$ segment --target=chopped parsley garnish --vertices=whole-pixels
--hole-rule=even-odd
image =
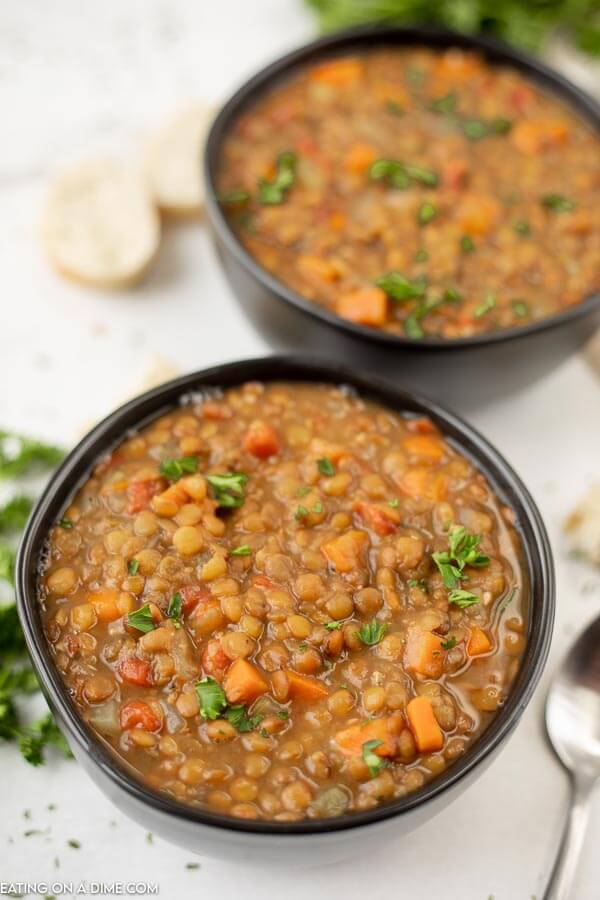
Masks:
[[[475,251],[475,245],[471,237],[465,234],[460,241],[460,247],[463,252],[468,253]]]
[[[575,209],[576,203],[560,194],[552,193],[541,197],[541,204],[548,209],[555,212],[569,212]]]
[[[282,709],[277,712],[277,717],[278,717],[283,720],[288,720],[289,718],[289,713],[286,709]]]
[[[459,588],[465,566],[482,567],[489,564],[489,557],[479,551],[481,536],[476,534],[469,534],[464,526],[454,525],[450,528],[448,535],[448,550],[433,552],[432,557],[443,578],[445,587],[451,590]]]
[[[206,677],[196,683],[196,691],[200,708],[200,715],[204,718],[213,720],[218,719],[227,707],[228,703],[225,693],[220,684],[210,677]]]
[[[53,746],[62,752],[67,758],[71,758],[72,754],[62,733],[59,729],[51,713],[49,713],[36,723],[21,730],[19,737],[19,749],[26,761],[35,766],[41,765],[44,761],[43,752],[46,747]]]
[[[250,545],[244,544],[230,551],[230,556],[237,557],[248,556],[252,554],[252,549]]]
[[[513,123],[509,120],[504,118],[496,118],[491,121],[489,126],[489,130],[493,133],[502,135],[510,132]]]
[[[428,186],[434,187],[438,185],[439,179],[437,174],[432,170],[428,168],[411,164],[407,164],[405,167],[407,173],[411,179],[422,183]]]
[[[311,488],[307,486],[302,486],[298,488],[297,492],[297,496],[301,497],[306,495],[311,492]]]
[[[303,653],[304,652],[308,649],[308,644],[305,642],[300,642],[298,646],[298,650]]]
[[[457,97],[455,93],[450,93],[435,100],[434,100],[428,104],[428,109],[433,112],[444,115],[452,114],[455,112],[457,103]]]
[[[152,615],[149,604],[147,603],[138,609],[128,614],[127,620],[129,625],[139,631],[144,633],[148,633],[156,628]]]
[[[527,318],[530,314],[530,309],[528,304],[525,301],[516,299],[512,301],[511,306],[514,313],[517,318]]]
[[[167,610],[167,616],[171,618],[175,621],[176,625],[180,625],[181,621],[182,609],[183,602],[181,594],[177,591],[170,599]]]
[[[8,431],[0,431],[0,478],[7,477],[13,478],[25,475],[38,468],[51,468],[57,465],[64,456],[64,451],[56,446],[50,445]]]
[[[58,522],[58,526],[66,530],[69,530],[73,528],[73,523],[70,519],[66,517],[62,517]]]
[[[264,205],[278,205],[283,203],[289,190],[295,182],[296,172],[297,157],[295,153],[291,151],[284,151],[278,156],[276,164],[276,173],[274,177],[270,182],[260,178],[258,185],[258,198],[260,203]]]
[[[429,255],[428,251],[424,249],[419,249],[415,255],[415,262],[424,262],[429,259]]]
[[[318,514],[322,513],[324,508],[322,502],[318,501],[313,505],[313,506],[311,510],[313,513]]]
[[[295,515],[295,518],[298,519],[306,518],[309,514],[309,510],[304,505],[298,505]]]
[[[407,336],[413,339],[419,339],[423,337],[425,333],[421,325],[417,316],[411,313],[404,321],[404,331]]]
[[[463,132],[468,139],[474,141],[480,140],[488,134],[488,127],[483,121],[474,119],[463,121]]]
[[[332,477],[335,473],[335,468],[332,462],[329,458],[322,458],[317,460],[318,469],[321,474],[327,477]]]
[[[207,481],[213,489],[215,498],[220,506],[226,508],[238,508],[243,504],[245,497],[244,489],[248,481],[248,476],[244,473],[233,473],[205,475]]]
[[[391,100],[386,101],[386,110],[390,113],[396,116],[400,117],[404,115],[404,108],[397,101]]]
[[[462,609],[467,608],[480,602],[480,598],[471,592],[461,589],[455,589],[449,592],[448,602],[457,606]]]
[[[69,839],[67,842],[68,846],[69,846],[74,849],[79,849],[81,848],[81,844],[78,840],[74,839]]]
[[[418,223],[421,225],[425,225],[432,221],[437,216],[437,208],[432,202],[423,202],[418,211]]]
[[[406,189],[410,184],[410,178],[403,163],[397,160],[383,158],[374,161],[370,166],[368,174],[370,179],[374,181],[381,180],[390,186],[397,189]]]
[[[358,631],[358,635],[363,644],[369,646],[373,646],[380,642],[384,635],[387,629],[387,624],[376,620],[374,620],[369,623],[364,623]]]
[[[455,636],[451,636],[446,640],[441,642],[441,648],[446,651],[451,649],[456,646],[457,640]]]
[[[9,500],[4,506],[0,507],[0,531],[10,532],[22,529],[25,525],[33,504],[32,498],[24,495],[17,495]]]
[[[495,308],[496,304],[496,299],[494,293],[488,292],[483,302],[476,307],[473,314],[475,318],[481,318]]]
[[[200,714],[203,718],[214,720],[223,718],[230,722],[240,734],[254,730],[262,720],[261,715],[248,716],[246,709],[242,704],[229,705],[223,688],[213,678],[207,677],[196,683],[196,690],[200,707]]]
[[[424,579],[410,579],[408,582],[408,586],[412,588],[418,588],[426,593],[428,592],[428,588],[427,583]]]
[[[458,302],[462,300],[462,295],[453,287],[449,287],[444,290],[443,296],[443,301],[451,303]]]
[[[374,752],[378,747],[383,745],[383,741],[379,739],[375,739],[363,743],[362,748],[362,757],[370,773],[371,777],[377,776],[381,770],[388,765],[387,761],[379,756]]]
[[[187,474],[195,474],[198,466],[198,456],[185,456],[177,459],[165,459],[160,463],[159,470],[162,475],[172,481],[176,481]]]
[[[325,628],[329,631],[333,631],[341,629],[343,627],[343,623],[339,621],[332,621],[327,623],[326,622]]]
[[[398,508],[400,502],[398,498],[393,498],[388,501],[388,505],[392,508]]]
[[[520,235],[523,236],[529,235],[531,232],[531,227],[528,221],[524,220],[516,220],[513,226],[515,231]]]
[[[128,567],[128,574],[134,576],[138,573],[139,567],[139,562],[136,558],[129,560]]]
[[[235,189],[219,195],[218,198],[219,203],[228,206],[241,206],[246,204],[250,199],[250,193],[243,189]]]
[[[410,279],[398,271],[391,271],[376,280],[376,285],[384,291],[388,296],[397,301],[405,301],[417,298],[421,298],[425,295],[426,287],[426,281],[424,277],[418,277],[414,279]]]

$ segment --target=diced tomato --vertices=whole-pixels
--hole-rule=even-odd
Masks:
[[[131,700],[124,704],[120,712],[120,725],[123,730],[134,728],[141,728],[147,731],[154,732],[160,731],[162,727],[162,720],[146,702],[139,700]]]
[[[379,535],[383,536],[391,534],[396,530],[400,522],[400,517],[397,510],[390,507],[386,508],[370,502],[360,501],[355,504],[355,509],[358,515],[365,524]]]
[[[442,178],[443,184],[452,189],[456,190],[465,186],[467,181],[468,168],[466,162],[461,159],[451,159],[442,165]]]
[[[136,656],[128,656],[121,661],[118,666],[118,670],[121,677],[127,683],[139,686],[149,686],[152,684],[151,667],[147,661],[143,660]]]
[[[245,435],[243,441],[243,446],[245,450],[260,459],[266,459],[278,453],[280,449],[280,443],[277,433],[273,427],[263,422],[257,421],[252,423]]]
[[[408,419],[405,424],[408,431],[420,434],[434,434],[438,431],[436,427],[430,419],[426,417],[422,417],[420,418]]]
[[[517,111],[522,114],[527,110],[535,96],[535,93],[533,89],[527,85],[524,84],[515,86],[510,93],[510,101]]]
[[[135,514],[146,508],[153,496],[159,492],[165,487],[165,483],[163,479],[151,479],[149,480],[137,480],[133,481],[129,484],[127,489],[128,505],[127,512],[130,514]]]
[[[215,401],[206,401],[202,406],[201,411],[204,418],[211,420],[222,420],[231,418],[232,414],[231,408],[224,403],[220,403]]]
[[[204,586],[198,585],[186,585],[179,590],[182,600],[182,609],[185,614],[189,614],[199,603],[203,603],[212,598],[210,590]]]
[[[220,680],[231,663],[231,661],[224,652],[219,640],[215,639],[209,641],[203,650],[201,656],[202,667],[206,674],[214,677]]]

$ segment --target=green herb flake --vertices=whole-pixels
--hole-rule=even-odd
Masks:
[[[442,298],[444,302],[453,303],[459,302],[463,299],[461,294],[453,287],[449,287],[444,290]]]
[[[297,157],[295,153],[291,151],[285,151],[278,155],[276,163],[276,173],[274,177],[270,182],[260,178],[258,185],[258,198],[260,203],[264,205],[279,205],[283,203],[290,188],[295,184],[296,174]]]
[[[403,163],[397,160],[383,158],[374,161],[371,165],[368,172],[369,179],[373,181],[383,181],[392,188],[399,189],[406,189],[410,184],[410,177]]]
[[[425,262],[429,259],[429,255],[428,251],[424,249],[419,249],[414,257],[416,262]]]
[[[167,609],[167,616],[173,619],[177,625],[180,625],[181,621],[183,601],[181,593],[177,592],[170,599]]]
[[[496,299],[494,293],[488,292],[482,303],[475,308],[473,314],[475,318],[480,318],[486,315],[496,307]]]
[[[305,642],[300,642],[298,646],[298,650],[301,652],[305,652],[308,648],[308,644]]]
[[[307,486],[303,486],[297,489],[297,496],[302,497],[307,495],[311,490],[311,488]]]
[[[397,101],[391,100],[386,101],[386,110],[393,115],[398,117],[402,117],[405,112],[404,108]]]
[[[456,646],[457,640],[455,636],[451,636],[446,640],[441,642],[441,648],[446,651],[450,650]]]
[[[192,862],[194,863],[186,863],[185,869],[186,868],[187,870],[194,871],[200,869],[200,864],[198,863]]]
[[[70,519],[66,517],[62,517],[58,522],[58,526],[66,530],[70,530],[74,527],[73,523]]]
[[[488,133],[488,126],[483,121],[475,119],[471,119],[464,121],[462,126],[464,135],[471,141],[477,141],[485,137]]]
[[[370,623],[364,623],[358,631],[358,636],[365,646],[373,646],[377,644],[381,641],[387,630],[387,624],[373,619]]]
[[[392,508],[398,508],[400,504],[399,498],[393,498],[388,501],[388,505]]]
[[[462,609],[467,608],[480,602],[480,598],[471,592],[461,589],[454,589],[449,593],[448,600],[449,603],[457,606]]]
[[[243,189],[235,189],[228,192],[223,193],[218,196],[218,202],[223,205],[228,206],[242,206],[249,202],[251,196],[249,192]]]
[[[475,249],[475,245],[471,237],[467,235],[463,235],[460,240],[460,244],[461,250],[465,253],[472,253]]]
[[[556,193],[552,193],[541,197],[541,204],[547,209],[556,212],[568,212],[573,211],[576,207],[576,203],[562,195]]]
[[[323,503],[319,501],[317,501],[313,506],[311,510],[313,513],[318,515],[322,513],[324,508]]]
[[[379,756],[374,752],[378,747],[383,745],[383,741],[379,739],[375,739],[363,743],[362,748],[362,757],[370,773],[371,777],[377,776],[382,769],[388,766],[387,761]]]
[[[277,717],[285,721],[285,720],[289,720],[289,713],[286,709],[282,709],[277,712]]]
[[[214,720],[219,719],[228,705],[227,699],[223,688],[212,677],[206,677],[197,682],[195,686],[200,708],[200,715],[204,718]]]
[[[432,202],[423,202],[419,208],[417,218],[420,225],[425,225],[431,222],[437,215],[437,208]]]
[[[198,456],[186,456],[176,459],[165,459],[160,463],[159,470],[162,475],[172,481],[177,481],[186,474],[196,474],[198,465]]]
[[[325,624],[325,628],[329,631],[339,630],[343,627],[343,623],[339,621],[332,621]]]
[[[317,460],[317,465],[320,473],[327,477],[331,477],[335,475],[335,468],[332,462],[329,458],[321,458]]]
[[[499,135],[506,135],[511,131],[512,127],[512,122],[505,118],[495,118],[490,122],[489,129],[492,133]]]
[[[409,278],[398,271],[391,271],[376,280],[376,285],[380,288],[392,299],[396,301],[402,302],[417,298],[422,298],[425,294],[427,283],[424,277],[418,277],[414,279]]]
[[[522,236],[527,236],[531,234],[531,227],[529,222],[525,220],[518,220],[514,222],[513,227],[516,233]]]
[[[256,715],[249,717],[244,706],[240,705],[233,705],[227,708],[223,714],[223,718],[233,725],[239,733],[246,733],[255,730],[262,720],[262,716]]]
[[[78,840],[74,839],[70,839],[66,842],[68,846],[74,849],[79,849],[81,848],[81,844]]]
[[[469,534],[464,526],[454,525],[450,529],[448,535],[448,550],[433,552],[432,558],[443,578],[445,587],[451,590],[459,588],[465,566],[482,567],[489,564],[489,557],[481,553],[478,548],[482,537],[476,534]]]
[[[424,337],[425,333],[418,319],[415,315],[409,315],[404,321],[404,330],[406,335],[412,339],[420,339]]]
[[[149,604],[147,603],[127,615],[128,625],[143,633],[148,633],[156,628],[150,608]]]
[[[522,300],[516,299],[511,302],[511,306],[514,313],[516,317],[522,319],[530,317],[530,308],[528,304]]]
[[[450,93],[430,102],[427,108],[431,111],[443,115],[450,115],[455,113],[457,104],[457,95],[454,93]]]
[[[229,555],[233,557],[239,557],[248,556],[252,554],[252,549],[250,545],[245,544],[239,546],[235,549],[231,550]]]
[[[243,504],[245,497],[245,487],[248,481],[248,476],[244,473],[230,472],[232,473],[206,475],[206,480],[212,488],[216,499],[219,505],[224,508],[239,508]]]
[[[138,573],[139,567],[139,561],[134,558],[129,561],[128,566],[128,574],[134,576]]]
[[[439,182],[439,178],[436,172],[428,168],[412,164],[407,164],[405,167],[406,171],[410,178],[427,186],[433,187],[437,186]]]
[[[309,511],[306,506],[299,505],[296,510],[295,517],[298,521],[309,516]]]

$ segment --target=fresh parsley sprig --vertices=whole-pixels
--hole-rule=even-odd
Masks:
[[[263,719],[261,715],[248,716],[245,706],[241,704],[229,704],[225,692],[219,683],[209,676],[196,683],[196,691],[200,708],[200,714],[203,718],[213,720],[224,718],[234,726],[238,732],[243,733],[255,730]]]
[[[481,536],[476,534],[470,534],[464,526],[454,525],[450,529],[448,535],[448,549],[444,551],[437,551],[432,554],[432,558],[437,566],[443,578],[445,587],[451,590],[460,588],[461,581],[464,577],[463,571],[466,566],[481,567],[489,565],[489,557],[479,551]]]
[[[245,487],[248,481],[248,475],[240,472],[228,472],[230,473],[207,475],[205,476],[207,481],[213,490],[215,498],[221,508],[238,508],[243,504],[245,497]]]

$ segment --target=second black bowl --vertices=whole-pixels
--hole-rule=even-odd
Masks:
[[[600,107],[597,102],[538,60],[489,38],[421,27],[366,26],[319,39],[284,56],[257,73],[230,98],[214,121],[206,146],[204,166],[207,189],[207,210],[224,268],[242,308],[253,326],[275,347],[285,349],[306,349],[342,360],[357,359],[372,370],[391,378],[401,374],[403,384],[429,393],[454,405],[459,397],[462,410],[501,394],[508,394],[543,375],[573,353],[600,322],[600,293],[595,293],[582,302],[558,314],[518,328],[486,333],[468,338],[449,340],[430,336],[416,341],[388,332],[351,323],[293,291],[259,265],[238,240],[217,199],[217,172],[224,140],[235,120],[269,89],[298,69],[316,60],[350,51],[363,50],[375,45],[424,46],[440,49],[458,47],[479,51],[492,63],[511,66],[545,90],[562,100],[600,132]]]

